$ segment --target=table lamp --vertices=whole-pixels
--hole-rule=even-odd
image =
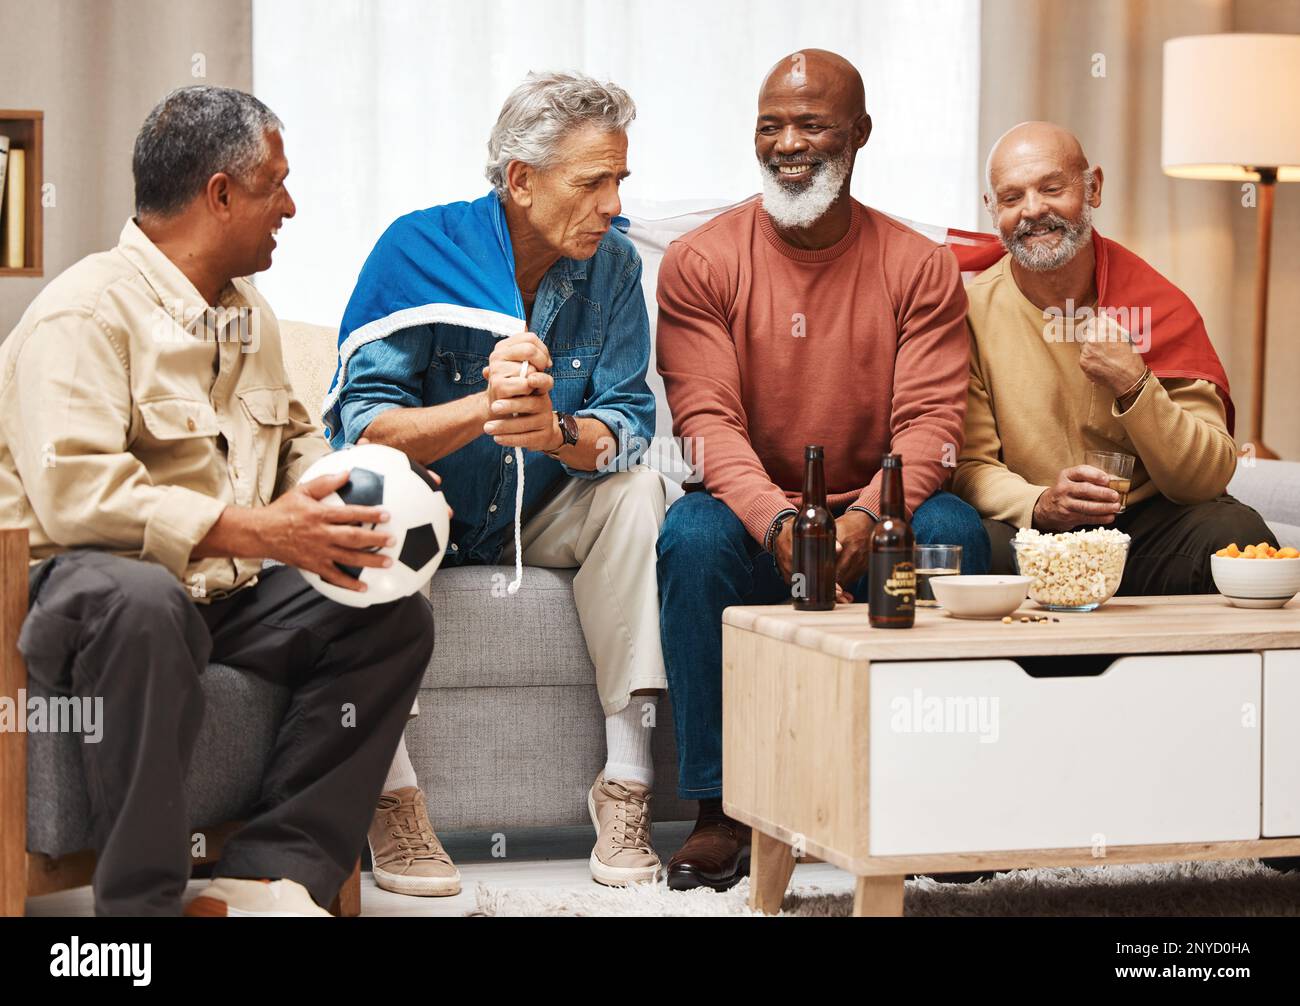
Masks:
[[[1162,168],[1171,177],[1256,183],[1258,213],[1252,406],[1248,441],[1257,457],[1276,458],[1262,442],[1266,364],[1267,311],[1274,197],[1276,182],[1300,181],[1300,35],[1238,33],[1181,37],[1164,42],[1162,129]]]

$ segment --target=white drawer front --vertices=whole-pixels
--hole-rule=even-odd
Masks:
[[[1263,654],[1264,692],[1262,833],[1265,837],[1300,836],[1300,651],[1284,651],[1269,651]]]
[[[1070,847],[1094,847],[1175,842],[1257,839],[1260,835],[1261,659],[1257,653],[1124,656],[1093,677],[1034,678],[1010,660],[928,661],[871,664],[870,849],[872,856]]]

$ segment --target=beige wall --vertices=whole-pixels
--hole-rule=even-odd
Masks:
[[[1288,0],[984,0],[982,24],[981,147],[985,152],[1005,129],[1025,119],[1047,119],[1067,125],[1079,135],[1092,162],[1104,168],[1103,205],[1095,220],[1099,231],[1134,249],[1185,291],[1198,306],[1228,373],[1237,410],[1239,439],[1246,437],[1251,396],[1255,210],[1242,208],[1240,188],[1230,183],[1170,179],[1160,169],[1162,48],[1165,39],[1184,35],[1235,31],[1300,32],[1300,2]],[[1271,277],[1269,364],[1274,375],[1266,391],[1265,442],[1284,457],[1300,459],[1300,418],[1293,378],[1300,368],[1300,188],[1300,184],[1279,187]],[[1096,55],[1105,56],[1105,77],[1093,76]]]
[[[1255,212],[1240,205],[1240,191],[1232,184],[1168,179],[1159,168],[1161,47],[1167,37],[1204,32],[1237,31],[1300,32],[1300,2],[1289,0],[984,0],[981,149],[1018,120],[1043,117],[1068,124],[1080,134],[1092,159],[1106,169],[1106,185],[1098,229],[1135,249],[1189,293],[1199,307],[1229,374],[1243,428],[1251,403],[1250,374]],[[171,87],[194,82],[193,57],[204,54],[207,82],[251,88],[251,0],[0,0],[0,106],[45,109],[45,178],[56,185],[57,205],[45,211],[45,277],[37,279],[0,278],[0,337],[6,335],[43,284],[86,253],[111,246],[132,208],[130,153],[135,131],[152,104]],[[1300,458],[1300,320],[1300,188],[1300,184],[1279,187],[1271,290],[1266,442],[1285,457]],[[1106,56],[1106,77],[1091,75],[1095,53]]]
[[[44,179],[55,186],[56,205],[45,210],[44,276],[39,278],[0,277],[0,338],[9,333],[30,301],[49,280],[84,255],[114,245],[123,223],[134,211],[130,159],[135,134],[149,109],[171,88],[196,82],[251,88],[251,0],[0,0],[0,108],[38,108],[45,111]],[[204,56],[206,76],[199,79],[192,74],[196,55]]]

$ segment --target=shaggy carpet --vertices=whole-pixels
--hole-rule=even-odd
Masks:
[[[1016,870],[968,884],[949,884],[925,876],[905,883],[905,916],[1001,917],[1008,916],[1300,916],[1300,871],[1280,875],[1254,860]],[[721,894],[704,889],[688,892],[670,892],[664,883],[616,889],[589,884],[571,888],[514,888],[481,883],[477,889],[477,915],[492,916],[739,916],[758,914],[747,907],[748,880]],[[816,884],[800,883],[798,870],[779,914],[792,917],[827,917],[851,915],[853,879],[843,872],[822,868]]]

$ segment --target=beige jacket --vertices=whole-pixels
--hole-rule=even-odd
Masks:
[[[34,561],[77,547],[92,547],[159,563],[183,581],[197,600],[219,597],[254,580],[261,558],[191,560],[190,553],[230,503],[247,508],[266,504],[295,483],[304,469],[331,449],[290,388],[281,353],[278,325],[267,303],[247,280],[234,280],[211,309],[181,271],[129,220],[115,249],[87,257],[54,279],[38,296],[0,347],[0,524],[27,527]]]

